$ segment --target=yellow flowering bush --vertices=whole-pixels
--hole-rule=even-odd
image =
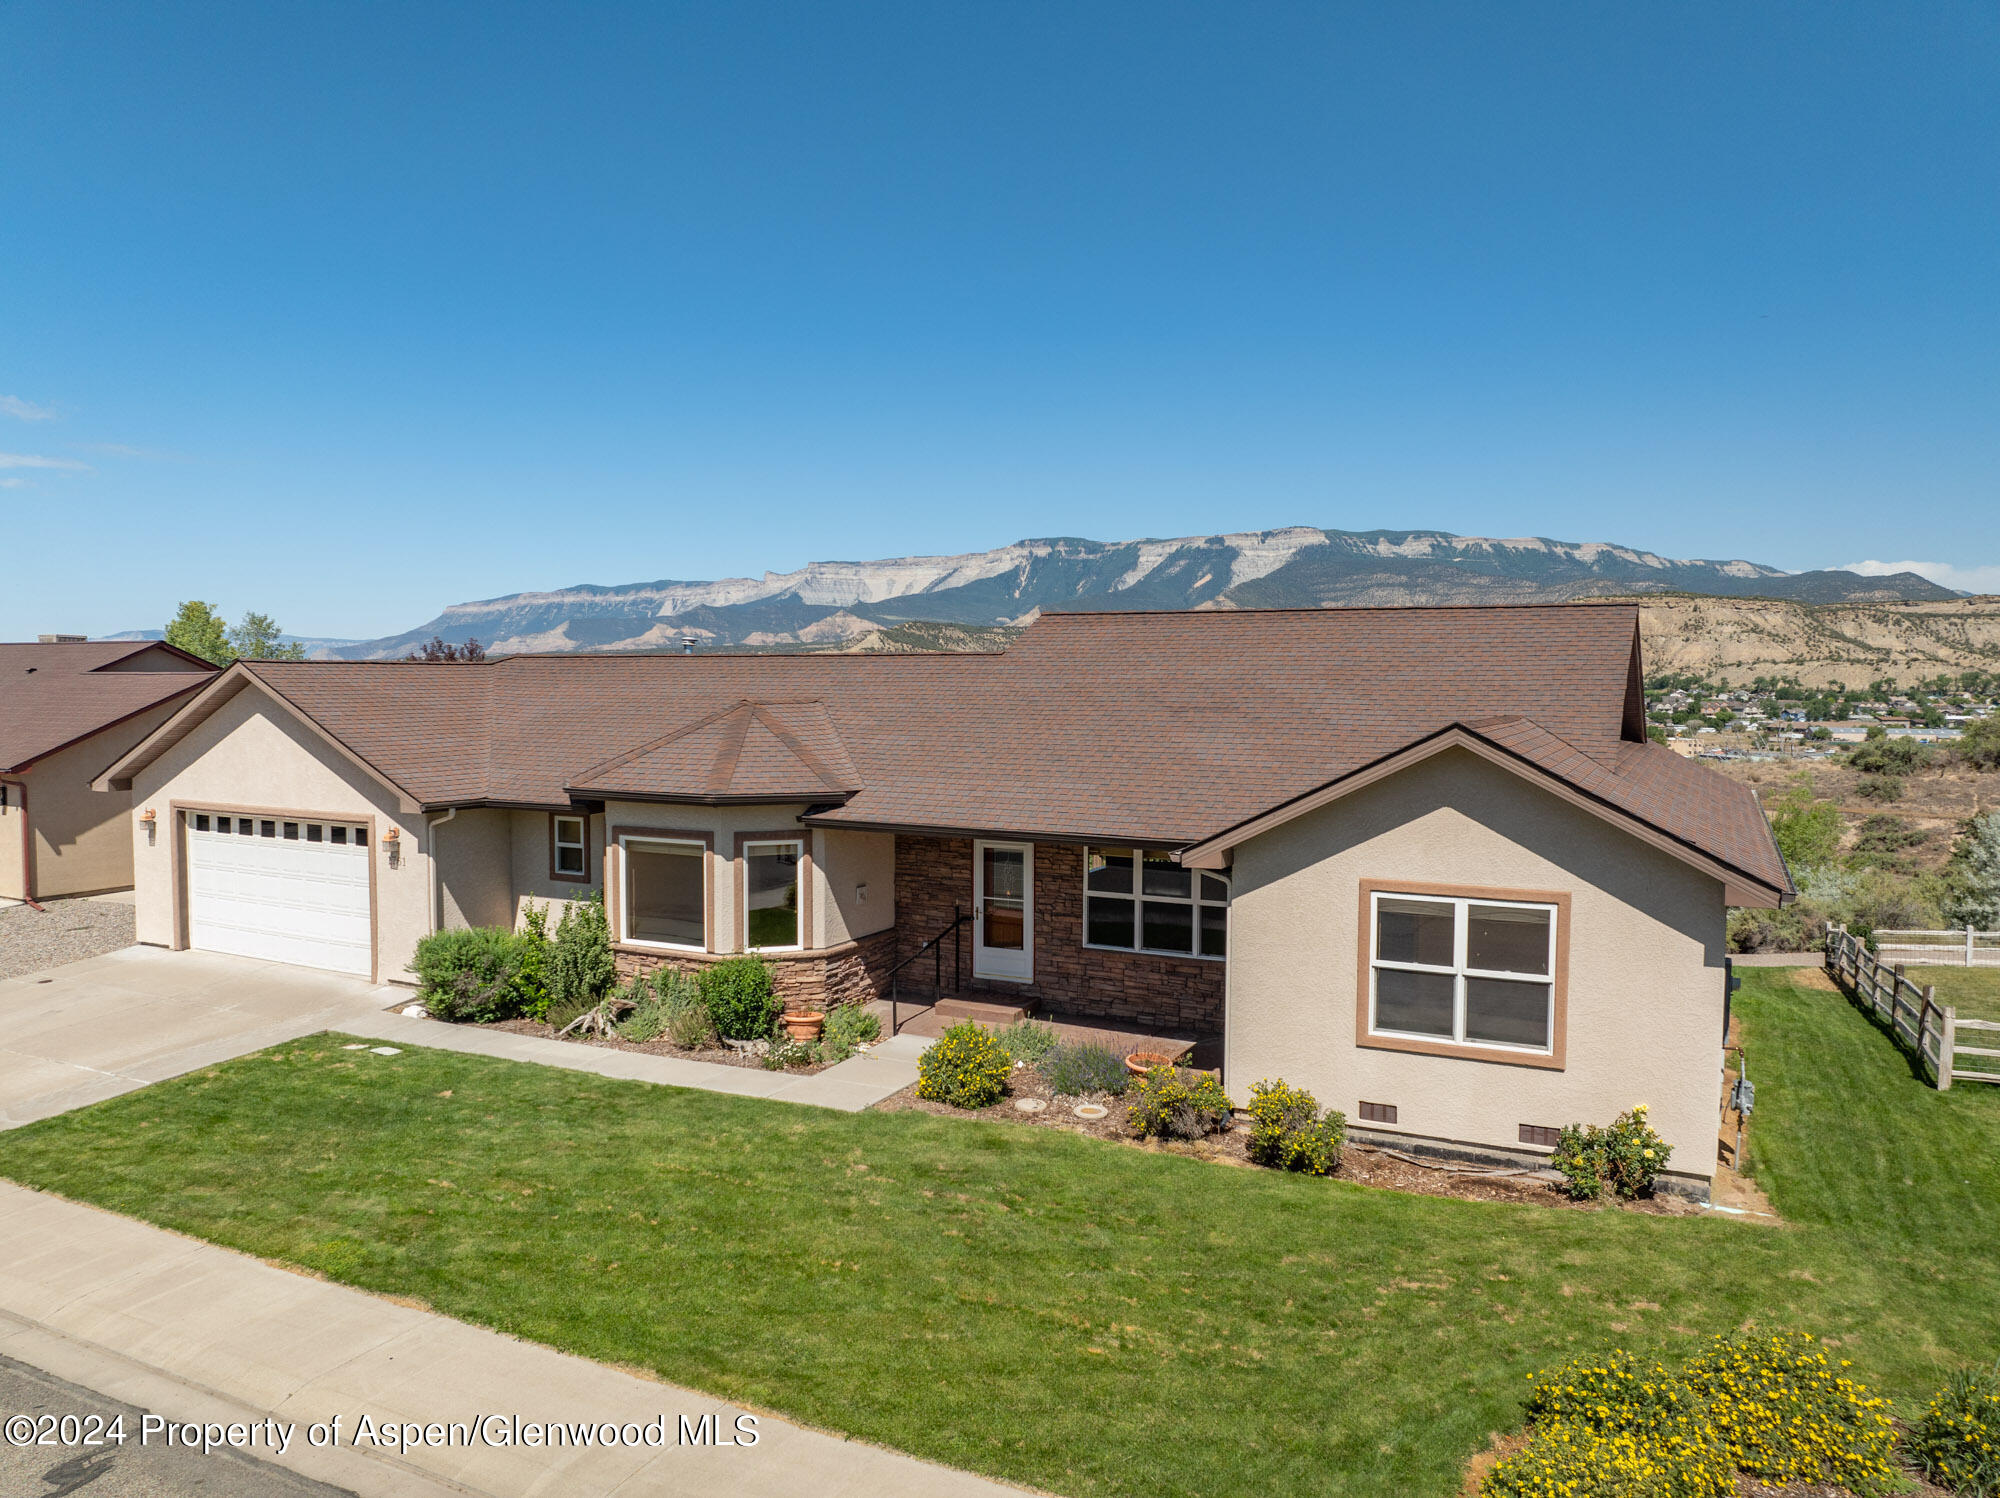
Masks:
[[[1895,1437],[1887,1402],[1841,1372],[1849,1363],[1832,1364],[1811,1335],[1776,1335],[1761,1339],[1717,1339],[1683,1371],[1682,1379],[1708,1406],[1718,1434],[1737,1469],[1776,1486],[1791,1482],[1828,1482],[1865,1494],[1881,1491],[1892,1481],[1891,1456]]]
[[[919,1058],[918,1096],[970,1109],[988,1106],[1001,1098],[1013,1066],[1012,1058],[988,1030],[970,1019],[948,1027]]]
[[[1776,1337],[1735,1342],[1719,1338],[1677,1374],[1620,1350],[1534,1375],[1527,1409],[1531,1429],[1526,1447],[1496,1466],[1481,1486],[1483,1498],[1722,1498],[1734,1492],[1738,1471],[1772,1482],[1832,1482],[1860,1495],[1878,1493],[1890,1482],[1893,1432],[1882,1402],[1831,1365],[1811,1337]]]
[[[1960,1369],[1931,1401],[1908,1435],[1907,1450],[1914,1465],[1930,1481],[1966,1498],[1996,1498],[2000,1493],[2000,1363],[1985,1370]]]
[[[1673,1151],[1648,1122],[1648,1105],[1639,1103],[1608,1126],[1570,1124],[1562,1129],[1550,1164],[1566,1177],[1568,1194],[1575,1200],[1596,1200],[1607,1187],[1626,1200],[1651,1194],[1657,1174],[1664,1168]]]

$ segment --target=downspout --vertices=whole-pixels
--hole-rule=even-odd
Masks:
[[[433,932],[443,930],[443,896],[441,864],[437,855],[437,838],[436,829],[456,818],[459,808],[453,806],[442,816],[429,819],[426,824],[426,837],[427,853],[431,867]]]

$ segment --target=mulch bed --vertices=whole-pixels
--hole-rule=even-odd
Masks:
[[[724,1047],[689,1049],[678,1046],[663,1036],[644,1042],[592,1036],[587,1038],[564,1038],[563,1043],[642,1053],[759,1070],[767,1069],[762,1058],[749,1056]],[[533,1036],[545,1039],[557,1039],[555,1027],[545,1022],[517,1018],[481,1025],[476,1028]],[[807,1075],[825,1070],[830,1063],[803,1064],[783,1067],[786,1074]]]
[[[1011,1075],[1008,1094],[991,1106],[970,1110],[917,1097],[914,1085],[872,1105],[881,1112],[907,1111],[1063,1130],[1159,1153],[1175,1154],[1226,1165],[1252,1166],[1247,1154],[1250,1126],[1240,1120],[1226,1132],[1195,1141],[1141,1140],[1128,1126],[1124,1099],[1105,1094],[1061,1098],[1052,1092],[1036,1068],[1017,1066]],[[1358,1184],[1414,1193],[1471,1200],[1515,1202],[1587,1211],[1619,1209],[1661,1215],[1698,1215],[1699,1205],[1668,1193],[1640,1202],[1575,1203],[1550,1183],[1528,1177],[1491,1176],[1473,1170],[1462,1172],[1441,1161],[1439,1170],[1417,1165],[1365,1145],[1347,1144],[1337,1178]],[[1088,1102],[1108,1109],[1102,1119],[1079,1118],[1073,1108]],[[1043,1102],[1041,1110],[1023,1111],[1016,1104],[1023,1099]]]

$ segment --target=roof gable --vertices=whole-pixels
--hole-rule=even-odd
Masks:
[[[744,701],[580,773],[567,790],[583,797],[715,802],[791,800],[821,801],[848,796],[859,783],[837,732],[820,702],[770,703]]]
[[[36,762],[108,728],[196,690],[215,669],[188,656],[186,666],[167,658],[162,669],[121,669],[135,657],[170,649],[149,641],[65,643],[0,643],[0,771],[20,773]]]

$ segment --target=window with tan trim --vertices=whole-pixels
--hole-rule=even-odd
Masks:
[[[801,927],[801,865],[804,843],[800,840],[746,842],[741,855],[745,928],[742,944],[751,951],[797,949],[803,946]]]
[[[1551,1066],[1561,1066],[1568,897],[1530,892],[1370,882],[1362,891],[1362,986],[1358,1017],[1361,1044]]]
[[[583,816],[551,815],[551,877],[560,881],[588,882],[588,823]]]
[[[677,839],[624,836],[619,839],[623,869],[620,939],[626,943],[703,950],[706,944],[706,845]]]

